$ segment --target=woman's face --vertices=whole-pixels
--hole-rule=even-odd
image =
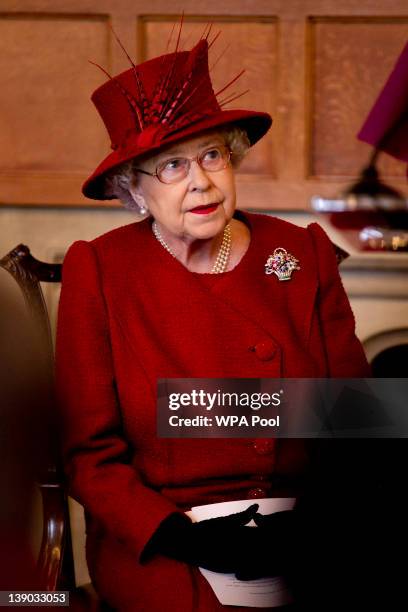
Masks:
[[[230,164],[224,169],[213,172],[203,170],[196,161],[192,161],[188,175],[179,182],[170,184],[163,184],[156,177],[138,173],[135,186],[130,190],[138,205],[144,205],[159,224],[163,228],[176,237],[191,239],[209,239],[220,233],[231,219],[235,210],[236,200],[234,173]],[[224,137],[215,130],[179,142],[165,148],[156,155],[137,163],[138,168],[154,173],[158,165],[177,157],[193,158],[213,146],[225,144]]]

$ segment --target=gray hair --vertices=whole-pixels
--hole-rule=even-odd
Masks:
[[[129,187],[134,184],[137,174],[134,170],[137,158],[134,158],[108,173],[105,179],[105,195],[112,197],[118,198],[126,208],[140,213],[139,207],[130,193]],[[251,145],[246,132],[243,128],[233,124],[225,126],[216,131],[223,136],[226,144],[233,153],[231,160],[234,168],[238,167]]]

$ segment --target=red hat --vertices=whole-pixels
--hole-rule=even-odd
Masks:
[[[238,124],[246,130],[251,145],[257,142],[270,128],[273,119],[267,113],[244,110],[223,110],[222,106],[232,101],[231,95],[225,97],[225,91],[242,73],[236,77],[218,92],[214,93],[208,69],[208,43],[205,37],[191,51],[177,51],[154,58],[131,68],[114,77],[98,88],[91,97],[104,122],[110,136],[112,152],[103,160],[82,187],[83,194],[90,198],[100,200],[115,198],[105,194],[104,180],[107,172],[132,158],[150,152],[155,152],[163,146],[205,130],[231,123]],[[224,93],[224,100],[219,102],[216,97]]]
[[[397,158],[408,162],[408,42],[404,48],[366,120],[358,135],[358,138],[384,151]]]

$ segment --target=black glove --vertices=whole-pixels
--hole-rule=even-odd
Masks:
[[[142,563],[146,561],[153,555],[158,553],[189,564],[202,567],[216,572],[227,573],[235,573],[245,569],[249,558],[253,558],[259,545],[258,529],[254,527],[246,527],[258,510],[258,504],[253,504],[244,511],[226,516],[206,520],[194,523],[185,515],[178,513],[172,514],[163,521],[143,551],[141,559]]]
[[[293,551],[294,545],[297,535],[297,525],[295,516],[293,511],[283,511],[265,515],[258,513],[252,518],[258,527],[254,528],[255,536],[257,540],[257,546],[252,552],[252,556],[247,558],[236,573],[236,577],[240,580],[251,580],[268,576],[284,575],[287,573]]]

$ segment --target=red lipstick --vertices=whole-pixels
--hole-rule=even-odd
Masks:
[[[190,212],[197,214],[209,214],[215,211],[219,205],[219,203],[214,203],[212,204],[195,207],[195,208],[189,211]]]

